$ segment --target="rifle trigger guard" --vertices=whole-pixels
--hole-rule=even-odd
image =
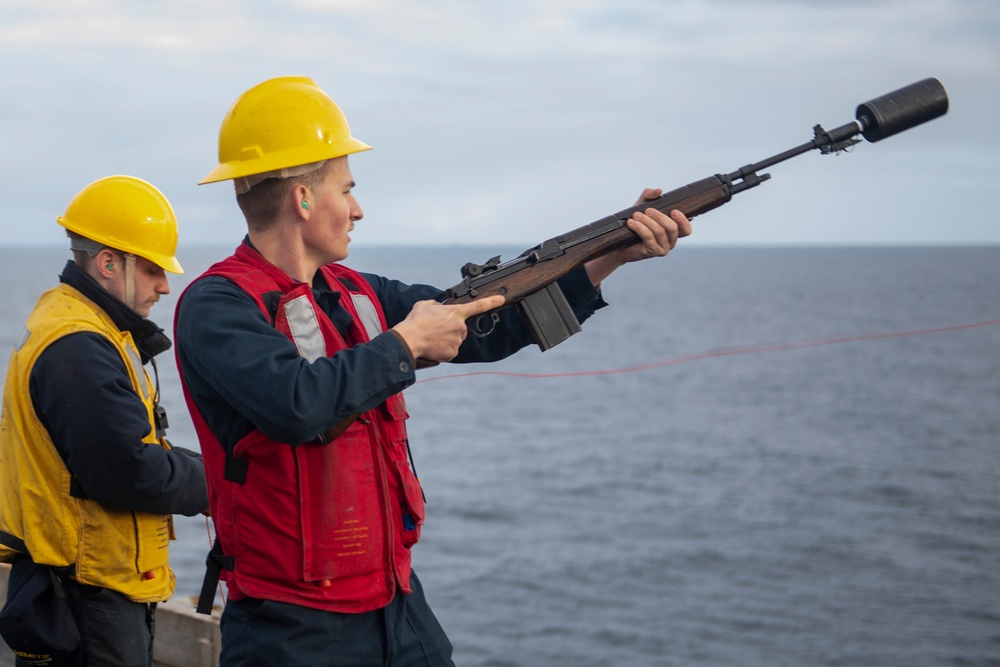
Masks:
[[[497,312],[491,312],[491,313],[480,315],[475,319],[469,328],[470,332],[477,337],[485,337],[492,333],[499,322],[500,318]],[[482,330],[481,321],[488,316],[490,320],[490,328],[485,331]]]

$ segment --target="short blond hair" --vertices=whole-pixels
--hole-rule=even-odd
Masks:
[[[277,219],[285,198],[290,190],[300,183],[314,191],[319,191],[326,177],[331,161],[327,161],[318,169],[304,174],[283,178],[269,178],[254,185],[247,191],[236,195],[237,202],[247,222],[249,231],[258,232],[266,230]]]

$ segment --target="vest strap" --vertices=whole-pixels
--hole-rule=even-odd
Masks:
[[[228,481],[240,484],[245,484],[247,480],[247,474],[249,461],[245,459],[239,459],[228,453],[227,452],[224,467],[224,478]]]
[[[206,572],[196,609],[196,613],[211,615],[215,594],[223,569],[231,571],[235,568],[235,557],[224,555],[218,538],[216,538],[206,560]]]
[[[27,549],[23,540],[11,534],[4,531],[0,531],[0,544],[4,545],[13,550],[23,554],[28,554]]]

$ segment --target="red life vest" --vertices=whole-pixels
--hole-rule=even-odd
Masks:
[[[232,569],[223,573],[231,600],[249,596],[344,613],[361,613],[386,606],[398,591],[410,593],[410,547],[417,541],[425,514],[421,486],[409,467],[405,425],[407,415],[402,394],[394,395],[381,405],[360,415],[344,432],[326,445],[317,441],[293,445],[272,440],[256,429],[238,442],[228,456],[200,414],[182,377],[185,397],[200,441],[205,465],[211,509],[219,543]],[[385,317],[374,291],[358,273],[334,263],[321,268],[329,287],[342,294],[340,303],[354,319],[346,340],[316,303],[310,285],[294,281],[248,246],[241,245],[234,255],[210,267],[202,276],[224,276],[249,294],[277,328],[295,344],[300,355],[313,360],[365,342],[386,329]],[[276,311],[264,301],[278,297]]]

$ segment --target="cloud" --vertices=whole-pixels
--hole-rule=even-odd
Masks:
[[[243,226],[227,185],[194,186],[214,164],[217,129],[227,108],[241,91],[272,75],[310,75],[343,106],[355,134],[377,149],[351,161],[366,214],[355,243],[534,243],[623,207],[647,184],[671,187],[755,161],[810,139],[814,123],[830,127],[851,121],[856,104],[927,76],[939,76],[950,92],[953,107],[946,118],[843,157],[804,156],[774,169],[773,180],[700,223],[691,243],[999,243],[1000,233],[987,217],[997,206],[994,120],[1000,88],[1000,4],[968,0],[854,2],[586,0],[491,3],[374,1],[196,2],[0,2],[0,82],[7,94],[0,115],[3,242],[60,242],[51,221],[83,184],[109,173],[132,173],[156,183],[170,197],[183,221],[182,242],[234,242]],[[837,231],[844,211],[869,219],[850,236]],[[935,218],[950,218],[946,235]]]

